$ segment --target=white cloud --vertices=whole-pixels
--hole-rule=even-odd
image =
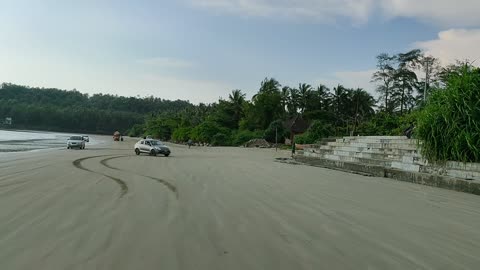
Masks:
[[[452,29],[440,32],[437,39],[434,40],[417,42],[413,44],[414,47],[422,49],[429,55],[439,58],[443,65],[453,63],[457,60],[465,60],[467,59],[471,61],[477,60],[477,65],[480,58],[480,52],[477,47],[480,43],[480,29],[473,29],[469,30],[463,29]]]
[[[348,88],[361,88],[365,90],[371,94],[371,95],[376,96],[375,88],[375,84],[371,82],[372,74],[376,71],[372,69],[373,70],[355,71],[339,71],[328,75],[316,80],[316,84],[323,84],[331,88],[335,87],[340,84]]]
[[[480,8],[480,1],[476,0],[360,0],[186,0],[195,6],[217,11],[250,16],[285,18],[307,19],[324,22],[338,21],[339,18],[346,17],[351,18],[353,22],[359,23],[366,22],[376,12],[388,18],[405,17],[414,18],[423,21],[442,25],[469,26],[480,26],[480,16],[477,15]]]
[[[480,9],[480,1],[476,0],[380,0],[382,9],[385,15],[392,17],[406,17],[417,18],[423,21],[436,23],[445,26],[449,25],[462,26],[480,26],[480,16],[478,16]]]
[[[179,59],[170,58],[166,57],[157,57],[155,58],[141,59],[137,61],[138,63],[156,67],[161,68],[189,68],[194,66],[195,65],[191,62]]]

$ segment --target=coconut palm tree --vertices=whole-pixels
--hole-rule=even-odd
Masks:
[[[298,113],[299,101],[299,90],[294,88],[290,88],[288,101],[287,102],[287,106],[289,114],[293,115]]]
[[[278,81],[273,78],[266,78],[261,82],[261,86],[257,94],[256,94],[252,97],[252,101],[255,102],[258,96],[262,94],[270,94],[279,92],[281,85]]]
[[[317,88],[315,93],[318,99],[319,105],[319,109],[322,110],[327,111],[329,108],[331,104],[331,98],[330,89],[326,86],[322,84],[320,84]]]
[[[299,89],[299,108],[302,114],[304,113],[306,106],[307,108],[308,99],[310,98],[312,89],[311,85],[303,83],[302,82],[299,86],[298,91]]]
[[[375,99],[369,93],[359,87],[358,89],[354,90],[350,92],[350,106],[354,110],[350,113],[353,113],[353,118],[354,122],[353,133],[355,133],[357,127],[360,121],[365,118],[371,116],[375,113],[374,106],[375,108]]]
[[[286,86],[284,86],[281,91],[281,101],[282,107],[285,113],[287,110],[287,105],[289,101],[290,95],[290,87]]]
[[[231,94],[229,94],[229,102],[231,103],[234,114],[233,117],[234,121],[238,124],[240,120],[243,116],[243,110],[246,96],[241,90],[237,89],[233,90]]]

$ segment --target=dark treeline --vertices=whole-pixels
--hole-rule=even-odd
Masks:
[[[75,90],[69,91],[56,89],[36,88],[4,83],[0,89],[0,119],[7,117],[13,118],[13,128],[20,128],[74,132],[82,132],[110,134],[116,130],[124,132],[136,124],[140,124],[144,122],[147,115],[160,111],[168,113],[174,113],[193,105],[185,101],[170,101],[152,97],[140,98],[97,94],[90,96],[79,92]]]

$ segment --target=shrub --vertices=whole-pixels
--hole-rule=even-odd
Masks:
[[[422,150],[425,157],[432,161],[448,161],[446,160],[469,162],[480,162],[480,69],[465,65],[460,72],[452,74],[447,81],[445,90],[437,90],[430,96],[424,109],[420,114],[418,118],[418,126],[416,131],[417,137],[423,141]]]
[[[215,122],[206,120],[208,121],[203,122],[199,125],[197,127],[193,128],[190,134],[190,138],[195,141],[213,143],[214,136],[218,134],[223,134],[228,137],[229,137],[230,133],[229,129],[221,127]],[[221,141],[217,140],[217,144]]]
[[[217,133],[212,137],[211,144],[215,146],[227,146],[231,145],[231,139],[229,135],[224,133]]]
[[[181,128],[176,128],[172,134],[172,138],[174,141],[183,142],[188,141],[190,138],[192,130],[193,129],[188,127],[185,127]]]
[[[143,135],[144,133],[145,128],[144,125],[139,124],[135,124],[127,133],[127,135],[131,137],[139,137]]]
[[[239,130],[232,135],[232,145],[239,146],[244,144],[252,139],[261,138],[263,137],[263,132],[259,131],[241,130]]]
[[[316,141],[333,135],[335,134],[335,128],[330,124],[318,120],[313,122],[310,126],[308,130],[309,135]]]
[[[393,135],[401,135],[401,130],[400,117],[396,115],[391,114],[384,112],[379,112],[368,121],[361,123],[357,130],[357,134],[365,136]]]
[[[314,141],[310,135],[309,135],[307,131],[306,133],[299,135],[295,136],[295,143],[298,144],[313,144],[314,142]]]
[[[312,144],[324,138],[331,136],[335,134],[335,129],[332,125],[319,120],[317,120],[312,123],[309,128],[304,134],[296,136],[295,138],[295,142],[299,144]]]
[[[279,143],[284,143],[285,136],[286,137],[288,137],[288,133],[284,127],[283,125],[283,121],[281,120],[277,120],[273,122],[272,122],[264,132],[263,138],[269,142],[274,143],[275,143],[276,139],[276,135]]]

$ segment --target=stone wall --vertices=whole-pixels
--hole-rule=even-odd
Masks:
[[[480,193],[478,187],[480,180],[480,164],[449,162],[442,164],[431,164],[421,156],[421,145],[418,141],[401,136],[375,136],[373,137],[345,137],[323,145],[309,145],[297,154],[296,159],[303,162],[313,165],[359,172],[377,176],[394,178],[399,180],[441,187],[478,194]]]

